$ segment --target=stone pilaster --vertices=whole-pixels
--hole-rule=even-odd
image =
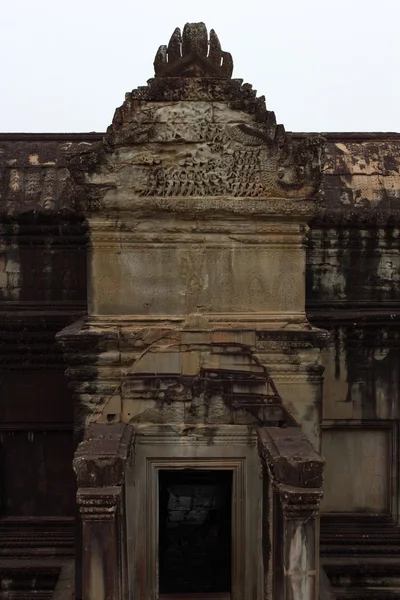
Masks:
[[[269,569],[273,574],[272,581],[274,600],[318,600],[319,578],[319,509],[322,496],[322,475],[324,462],[300,429],[295,427],[284,428],[259,429],[259,451],[261,459],[268,473],[270,489],[273,500],[272,517],[273,521],[271,546],[272,550],[272,558]]]
[[[282,547],[283,600],[318,600],[319,579],[319,510],[322,493],[321,489],[310,489],[296,488],[292,486],[278,485],[277,491],[281,505],[282,515],[282,526],[283,532]]]
[[[82,488],[78,490],[77,499],[80,509],[82,524],[82,600],[116,600],[121,598],[120,573],[118,542],[118,511],[121,500],[121,487],[107,487],[102,489],[92,488]]]
[[[77,500],[81,521],[82,557],[81,570],[77,575],[77,580],[81,582],[81,589],[77,590],[78,597],[84,600],[123,600],[125,591],[126,561],[124,506],[125,468],[132,445],[133,430],[128,426],[121,424],[112,424],[106,425],[96,424],[89,427],[84,440],[79,446],[74,458],[74,467],[78,484]]]

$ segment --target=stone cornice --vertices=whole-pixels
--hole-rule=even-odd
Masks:
[[[98,203],[94,203],[86,212],[95,214],[108,215],[111,219],[115,211],[122,223],[127,216],[139,219],[155,216],[159,218],[163,215],[192,215],[196,218],[210,218],[217,220],[229,218],[244,217],[251,219],[268,219],[275,218],[280,221],[293,221],[294,217],[307,221],[317,213],[317,200],[298,199],[290,200],[279,198],[240,198],[227,196],[223,197],[147,197],[127,195],[122,195],[110,191]]]
[[[397,300],[393,302],[384,300],[379,303],[368,301],[361,303],[351,303],[343,301],[333,302],[311,302],[306,309],[307,315],[313,322],[323,324],[324,327],[328,325],[334,326],[341,325],[349,329],[347,336],[347,342],[359,339],[360,341],[367,342],[370,336],[368,328],[373,328],[373,334],[376,334],[377,326],[384,326],[393,327],[393,325],[397,325],[400,319],[400,304]],[[361,336],[360,329],[368,335]],[[395,332],[390,332],[393,337]]]
[[[180,337],[183,331],[184,317],[180,319],[175,318],[175,323],[166,315],[164,320],[162,316],[151,322],[131,319],[127,316],[92,319],[88,322],[81,320],[66,328],[57,334],[57,339],[63,347],[69,366],[68,372],[78,386],[80,381],[94,378],[96,372],[101,380],[118,378],[123,370],[129,369],[144,350],[150,346],[155,339],[171,337],[171,343],[176,344],[175,352],[187,349],[187,345]],[[286,322],[286,329],[261,329],[268,316],[256,314],[247,328],[237,324],[212,326],[210,330],[212,339],[217,340],[219,335],[227,335],[240,336],[239,332],[247,332],[253,339],[251,347],[261,362],[268,365],[277,376],[287,376],[297,381],[306,377],[320,379],[324,368],[313,355],[313,349],[325,347],[329,336],[325,331],[315,328],[289,329]],[[292,353],[300,350],[310,350],[310,360],[303,364],[293,361]],[[270,320],[276,325],[276,318],[270,315]],[[196,350],[201,350],[201,344],[197,344]]]
[[[389,225],[392,227],[399,227],[400,223],[400,205],[398,200],[385,206],[382,202],[377,206],[355,209],[354,207],[346,208],[346,206],[340,205],[335,208],[326,203],[322,202],[319,206],[316,216],[311,220],[311,227],[314,232],[319,228],[324,229],[335,228],[372,229],[378,227],[385,227]]]
[[[19,325],[30,331],[40,331],[52,329],[52,327],[57,327],[60,322],[71,319],[76,319],[86,313],[86,301],[69,301],[64,301],[2,301],[0,303],[0,313],[5,320],[0,319],[0,333],[7,331],[16,331]]]
[[[37,142],[58,142],[62,143],[69,142],[97,142],[102,140],[107,132],[77,132],[73,133],[57,132],[44,133],[4,132],[0,132],[0,142],[24,142],[28,143]],[[306,137],[322,135],[329,142],[342,142],[362,143],[368,141],[395,141],[400,142],[400,133],[396,132],[300,132],[286,131],[287,135],[295,139],[302,139]]]
[[[271,333],[271,339],[275,339],[274,335],[278,332],[282,332],[284,340],[289,341],[291,333],[294,342],[298,333],[300,340],[303,332],[309,333],[315,330],[316,338],[320,341],[326,338],[326,334],[320,333],[320,329],[312,328],[303,311],[289,314],[276,312],[233,313],[208,313],[204,312],[201,317],[205,319],[212,330],[242,330],[264,332],[267,337]],[[57,335],[59,341],[72,342],[85,338],[100,339],[115,338],[122,327],[129,327],[133,330],[146,328],[147,329],[160,328],[164,330],[184,326],[188,316],[184,314],[160,314],[156,315],[138,314],[134,315],[130,314],[111,315],[93,316],[87,322],[81,320],[66,328]],[[312,333],[307,340],[312,340]]]

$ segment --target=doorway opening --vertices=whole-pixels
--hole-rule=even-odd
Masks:
[[[233,474],[232,470],[175,469],[175,470],[159,470],[159,593],[164,595],[209,594],[230,594],[232,575],[231,571],[232,555],[232,484]]]

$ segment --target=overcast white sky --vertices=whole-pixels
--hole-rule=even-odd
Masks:
[[[234,76],[242,78],[267,97],[267,108],[275,111],[278,120],[290,131],[400,131],[400,0],[77,0],[3,0],[0,21],[1,85],[0,102],[0,132],[77,132],[104,131],[111,121],[115,108],[123,103],[125,92],[145,83],[153,74],[153,59],[159,45],[167,43],[175,27],[182,27],[188,21],[203,21],[218,33],[223,49],[232,53],[235,65]]]

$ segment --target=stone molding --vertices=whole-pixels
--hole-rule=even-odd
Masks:
[[[101,521],[114,520],[116,516],[122,498],[121,487],[116,486],[112,487],[92,488],[79,488],[77,494],[77,501],[82,519],[85,521],[89,520],[96,521]]]
[[[306,521],[312,518],[318,517],[323,493],[321,489],[313,489],[295,488],[279,484],[274,487],[278,493],[284,517],[289,520],[295,520]]]
[[[150,232],[143,234],[129,233],[117,231],[113,233],[104,234],[97,231],[91,236],[91,249],[100,250],[110,249],[115,250],[116,245],[125,248],[141,250],[146,247],[153,248],[156,243],[164,249],[184,248],[187,246],[193,247],[195,243],[201,248],[206,246],[209,249],[225,249],[228,241],[234,239],[245,247],[257,245],[261,249],[269,250],[282,249],[294,250],[303,248],[303,244],[301,239],[301,235],[288,237],[283,230],[278,234],[244,234],[231,232],[230,234],[218,234],[216,233],[200,235],[193,239],[188,238],[186,233],[176,233]]]
[[[147,423],[142,425],[139,424],[135,426],[135,431],[136,435],[135,442],[138,446],[176,445],[179,439],[179,446],[183,445],[192,447],[200,445],[210,446],[210,436],[212,439],[213,446],[222,446],[226,447],[237,446],[256,447],[258,438],[256,431],[253,427],[239,426],[225,425],[196,425],[192,426],[188,425],[160,425]],[[214,434],[217,427],[217,435]]]
[[[166,240],[173,239],[188,241],[187,234],[194,235],[200,239],[209,239],[198,236],[208,236],[211,240],[216,233],[230,235],[234,233],[244,240],[270,239],[284,234],[288,244],[297,243],[303,240],[304,234],[309,234],[309,228],[306,223],[292,220],[264,220],[256,218],[245,223],[227,214],[219,214],[214,211],[212,220],[206,218],[202,219],[200,214],[196,224],[196,228],[194,233],[192,222],[182,217],[175,220],[172,227],[165,228],[165,219],[169,214],[156,210],[151,222],[142,223],[142,228],[138,231],[137,224],[141,219],[141,215],[136,213],[135,207],[130,206],[131,210],[122,211],[122,216],[120,210],[110,210],[105,214],[89,215],[88,222],[90,228],[92,241],[114,239],[117,231],[120,241],[140,239],[142,241],[151,241],[152,237],[158,233]],[[233,204],[238,210],[243,209],[249,214],[248,201],[242,202],[236,198],[226,198],[224,202]],[[189,212],[193,206],[193,198],[185,198]],[[257,203],[259,208],[269,204],[268,200],[259,199]],[[177,209],[182,206],[182,199],[177,201]],[[171,205],[168,213],[173,211],[175,205]],[[197,199],[203,205],[203,199]],[[182,234],[186,234],[182,237],[178,237]],[[113,221],[114,217],[118,222]]]
[[[283,222],[292,220],[295,215],[297,219],[307,222],[317,213],[317,200],[297,199],[292,201],[283,199],[279,197],[275,198],[262,197],[255,199],[249,198],[241,199],[227,195],[222,198],[218,196],[198,197],[175,197],[171,198],[159,197],[142,197],[136,195],[132,204],[132,196],[117,194],[113,192],[106,195],[103,200],[84,211],[89,215],[98,213],[100,210],[110,212],[110,217],[115,210],[123,221],[125,216],[135,214],[137,219],[143,219],[153,215],[183,215],[189,213],[194,214],[199,218],[221,219],[234,216],[241,216],[251,219],[269,219],[278,217]],[[93,190],[93,185],[89,186]]]

